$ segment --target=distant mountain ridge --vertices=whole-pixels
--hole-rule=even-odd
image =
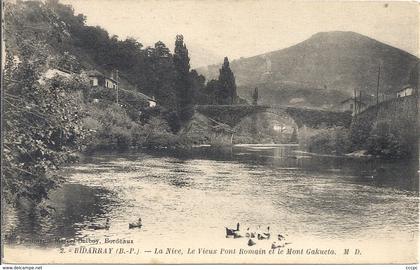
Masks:
[[[379,66],[381,66],[380,83],[381,94],[391,95],[399,88],[407,83],[410,71],[419,60],[416,56],[363,35],[352,32],[335,31],[333,32],[321,32],[316,34],[304,41],[288,48],[251,57],[231,61],[231,67],[235,74],[239,94],[247,96],[249,91],[257,86],[262,87],[262,92],[271,94],[270,101],[274,103],[275,92],[288,92],[288,100],[279,100],[284,104],[293,99],[301,98],[306,99],[305,106],[322,106],[326,107],[337,102],[339,98],[352,95],[354,90],[361,91],[366,95],[376,94],[377,79]],[[324,96],[336,95],[326,103],[313,102],[305,96],[302,89],[306,89],[306,93],[312,89],[327,90],[329,94],[323,92]],[[198,71],[209,79],[217,77],[219,65],[213,65],[206,68],[199,68]],[[292,94],[296,89],[301,92],[299,96]]]

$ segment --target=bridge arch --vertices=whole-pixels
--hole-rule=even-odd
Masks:
[[[291,117],[299,128],[304,126],[317,129],[321,128],[337,126],[349,127],[352,119],[351,113],[347,112],[337,112],[304,108],[300,108],[271,105],[246,105],[199,105],[195,106],[195,110],[214,120],[228,125],[233,128],[245,117],[262,112],[267,112],[275,114],[285,113]]]
[[[256,113],[243,117],[233,129],[235,132],[235,137],[243,137],[242,141],[246,140],[246,134],[249,137],[250,143],[256,141],[270,143],[291,143],[297,141],[292,138],[294,133],[298,133],[298,127],[293,118],[292,118],[287,114],[281,111],[272,110],[268,110]]]

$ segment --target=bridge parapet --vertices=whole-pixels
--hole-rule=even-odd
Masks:
[[[349,127],[352,119],[351,114],[347,112],[336,112],[312,109],[281,106],[261,105],[246,105],[198,105],[194,107],[196,111],[216,121],[227,124],[232,127],[236,125],[244,118],[253,114],[266,112],[278,115],[281,117],[287,116],[291,117],[299,128],[305,125],[306,127],[317,128],[337,126]]]
[[[339,126],[348,128],[351,125],[352,117],[350,112],[339,112],[320,110],[303,108],[287,107],[285,110],[287,114],[291,116],[299,127],[305,126],[317,129],[320,128]]]

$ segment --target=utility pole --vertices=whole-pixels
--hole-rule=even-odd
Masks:
[[[379,64],[378,71],[377,85],[376,94],[376,103],[378,106],[379,102],[379,87],[380,77],[381,67]]]
[[[115,72],[115,79],[117,83],[116,92],[116,103],[119,104],[119,78],[118,69],[116,69]]]
[[[354,91],[354,95],[353,93],[354,102],[353,115],[356,115],[357,113],[357,93],[355,88]]]

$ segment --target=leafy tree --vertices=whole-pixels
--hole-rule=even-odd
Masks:
[[[189,63],[190,59],[188,55],[188,50],[184,42],[182,35],[177,35],[176,37],[174,54],[173,57],[176,74],[175,88],[176,88],[179,107],[179,114],[182,121],[188,120],[192,116],[191,109],[193,103],[194,97],[191,85],[190,75],[189,73],[190,69],[190,65]]]
[[[155,57],[160,58],[167,58],[171,57],[170,51],[162,41],[157,41],[159,42],[155,43],[154,54]]]
[[[4,71],[4,89],[5,93],[4,104],[4,151],[3,155],[4,163],[3,178],[5,197],[10,202],[15,202],[22,198],[26,198],[35,202],[39,202],[46,197],[49,189],[55,187],[61,179],[53,174],[61,164],[71,161],[74,157],[73,152],[80,150],[88,133],[83,130],[80,122],[84,111],[80,104],[83,102],[79,94],[87,85],[87,81],[82,82],[74,78],[66,79],[55,77],[42,83],[39,79],[49,56],[48,49],[38,41],[25,38],[18,45],[12,53],[11,49],[6,51],[7,59]]]
[[[127,115],[127,111],[121,106],[114,103],[101,103],[97,104],[90,104],[88,115],[82,120],[85,127],[90,129],[96,134],[92,141],[91,139],[88,143],[89,150],[103,147],[110,148],[126,149],[132,145],[136,145],[141,143],[144,141],[145,133],[141,128],[139,124],[135,122]]]
[[[213,79],[208,82],[204,89],[204,92],[202,96],[202,103],[200,104],[217,104],[217,98],[216,98],[219,92],[220,86],[219,81]]]
[[[150,67],[148,71],[147,86],[145,86],[147,90],[147,94],[154,96],[158,100],[159,104],[171,111],[178,111],[177,94],[175,87],[176,73],[173,60],[169,50],[164,43],[160,41],[156,43],[154,48],[148,48],[148,54],[147,63]]]
[[[410,123],[402,121],[398,123],[399,129],[395,127],[391,128],[391,124],[385,121],[380,121],[374,125],[371,131],[367,140],[368,153],[375,155],[388,158],[397,158],[406,157],[410,156],[413,151],[409,146],[416,144],[416,138],[411,134],[403,134],[411,130],[410,127],[411,127]]]
[[[200,103],[206,98],[202,95],[204,95],[205,82],[205,78],[203,75],[199,75],[195,69],[191,70],[189,75],[190,79],[191,86],[191,90],[193,93],[194,101],[192,101],[196,104],[197,103]]]
[[[218,104],[226,104],[230,105],[236,103],[238,96],[237,97],[235,78],[233,73],[231,69],[230,68],[229,61],[227,57],[224,58],[224,62],[219,72],[219,90],[216,96],[216,100]]]
[[[312,135],[307,138],[306,139],[302,138],[303,142],[299,141],[300,144],[307,145],[307,147],[310,152],[321,153],[325,153],[332,154],[330,153],[339,154],[343,154],[347,152],[349,148],[349,143],[348,136],[349,138],[348,129],[341,127],[333,127],[331,128],[318,130]]]

